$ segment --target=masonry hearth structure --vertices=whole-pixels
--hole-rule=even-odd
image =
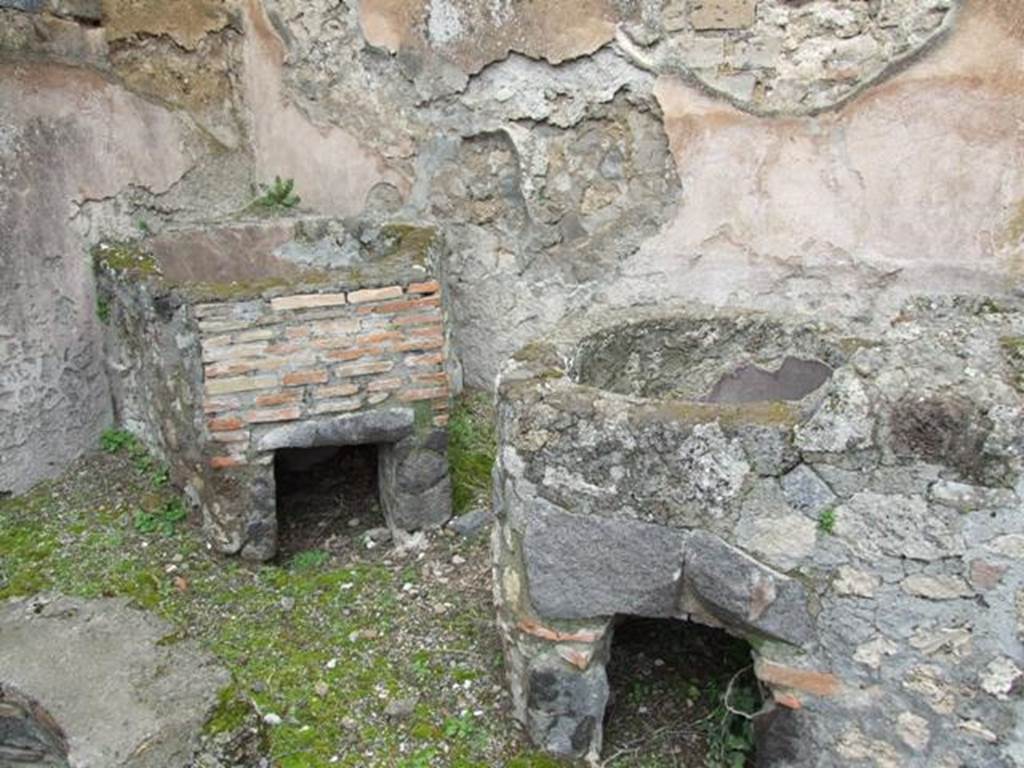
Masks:
[[[108,314],[108,355],[120,419],[170,465],[173,479],[183,485],[199,509],[210,541],[221,551],[263,561],[277,553],[274,453],[281,450],[377,445],[380,502],[391,529],[411,530],[442,525],[450,515],[450,486],[446,460],[449,393],[443,293],[437,266],[441,245],[432,230],[399,225],[383,226],[356,239],[326,220],[274,223],[256,223],[174,233],[135,244],[108,244],[95,250],[101,300]]]

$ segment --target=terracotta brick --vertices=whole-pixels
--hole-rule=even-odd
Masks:
[[[441,400],[436,400],[432,402],[432,410],[436,413],[441,413],[450,411],[449,400],[450,399],[446,398]]]
[[[394,314],[413,311],[421,311],[427,308],[440,306],[440,297],[436,296],[431,296],[422,298],[388,302],[358,307],[356,311],[360,314]]]
[[[250,433],[246,430],[237,430],[239,431],[216,432],[211,435],[211,440],[220,443],[241,443],[249,441]]]
[[[444,342],[443,338],[429,338],[411,339],[400,343],[396,345],[397,350],[402,352],[413,351],[423,351],[443,348]]]
[[[219,335],[202,337],[201,344],[204,349],[211,349],[217,347],[225,347],[231,345],[234,338],[232,334],[223,334]]]
[[[414,374],[413,379],[414,383],[426,386],[446,386],[448,382],[446,373],[430,373],[428,374]]]
[[[354,395],[360,390],[358,385],[349,383],[340,385],[319,387],[314,392],[316,398],[342,398]]]
[[[391,392],[378,392],[368,396],[367,401],[370,405],[378,405],[388,400],[391,396]]]
[[[387,360],[383,361],[377,361],[358,363],[334,367],[334,373],[337,378],[343,378],[389,372],[394,366],[394,361]]]
[[[230,316],[234,308],[232,304],[218,303],[201,303],[193,305],[193,310],[197,318],[224,318]]]
[[[363,401],[359,398],[350,398],[352,399],[330,400],[316,403],[313,408],[313,414],[339,413],[355,411],[361,407]]]
[[[339,361],[351,361],[360,359],[366,357],[374,357],[383,355],[386,351],[383,347],[377,346],[364,346],[360,347],[352,347],[345,349],[341,349],[329,352],[325,356],[327,359]]]
[[[222,432],[233,431],[241,429],[245,426],[244,422],[236,416],[225,417],[210,419],[207,424],[208,428],[211,432]]]
[[[409,328],[406,332],[410,337],[417,338],[432,338],[443,339],[444,335],[442,326],[428,326],[426,327],[417,327]]]
[[[439,310],[431,313],[423,313],[411,315],[401,315],[396,317],[391,321],[394,325],[403,327],[407,326],[428,325],[436,324],[440,328],[442,321],[442,317]]]
[[[285,337],[290,340],[296,340],[309,338],[312,333],[311,329],[306,325],[298,325],[294,326],[285,327]]]
[[[775,702],[784,707],[794,710],[798,710],[802,708],[802,704],[798,698],[791,694],[779,691],[772,691],[772,695]]]
[[[429,388],[409,389],[400,393],[400,399],[407,402],[430,400],[437,398],[447,398],[448,394],[447,387]]]
[[[297,403],[301,401],[302,397],[302,392],[298,390],[292,390],[285,392],[281,392],[259,396],[256,398],[255,403],[258,407],[272,407],[282,405]]]
[[[274,355],[285,356],[297,353],[304,348],[301,344],[292,342],[285,342],[267,346],[264,352],[269,355]]]
[[[404,361],[407,365],[415,367],[423,367],[439,365],[443,364],[444,360],[444,356],[438,352],[433,354],[413,355],[409,355],[404,358]]]
[[[311,384],[325,384],[328,379],[328,372],[324,369],[317,369],[315,370],[297,371],[285,375],[283,379],[283,384],[288,387],[295,386],[301,386]]]
[[[337,337],[328,337],[312,339],[308,342],[311,348],[318,350],[330,350],[351,348],[354,344],[354,339],[351,337],[339,336]]]
[[[271,300],[271,308],[275,311],[280,311],[337,306],[347,304],[345,293],[322,293],[320,294],[306,294],[275,298]]]
[[[294,406],[285,408],[273,409],[253,410],[246,413],[245,418],[250,423],[266,423],[288,421],[298,419],[302,413],[299,407]]]
[[[232,398],[222,398],[218,399],[206,398],[204,401],[204,412],[207,414],[214,414],[237,410],[240,406],[239,400]]]
[[[382,301],[390,299],[395,299],[403,295],[403,289],[399,286],[390,286],[381,288],[358,290],[349,293],[348,300],[350,304],[356,304]]]
[[[253,377],[240,377],[209,380],[205,382],[205,388],[208,395],[228,394],[274,388],[278,383],[277,376],[255,376]]]
[[[385,379],[378,379],[370,382],[367,386],[367,390],[370,392],[393,391],[399,389],[403,386],[403,380],[399,378],[387,378]]]
[[[841,690],[842,684],[838,678],[828,673],[791,667],[761,659],[755,665],[755,674],[759,680],[770,686],[779,686],[809,693],[816,696],[831,696],[836,694]]]
[[[395,331],[379,331],[358,336],[356,340],[358,344],[381,344],[387,342],[401,341],[405,337],[402,333]]]
[[[405,291],[409,294],[432,294],[438,292],[441,287],[439,282],[435,280],[428,281],[420,282],[410,284]]]
[[[214,362],[224,360],[235,360],[248,357],[257,357],[266,354],[268,346],[264,341],[245,344],[233,344],[229,346],[208,348],[204,346],[202,352],[202,358],[204,362]]]
[[[592,643],[600,639],[604,633],[584,630],[568,633],[541,625],[533,620],[523,619],[518,622],[517,628],[524,633],[546,640],[554,642],[569,642]]]
[[[246,461],[243,457],[235,456],[217,456],[210,459],[210,466],[215,470],[221,470],[245,465]]]
[[[283,366],[286,361],[274,358],[265,358],[261,359],[237,361],[223,361],[206,365],[204,371],[206,378],[217,378],[225,376],[237,376],[249,373],[276,370]]]

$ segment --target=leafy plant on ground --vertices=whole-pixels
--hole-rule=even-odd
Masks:
[[[133,522],[136,529],[143,534],[159,533],[165,536],[170,536],[175,532],[176,526],[187,518],[187,511],[181,499],[175,498],[167,501],[156,511],[151,512],[140,509],[136,511]]]
[[[150,454],[146,448],[138,438],[130,432],[122,429],[107,429],[101,434],[100,443],[103,450],[114,455],[123,451],[128,455],[136,469],[142,474],[149,478],[153,485],[158,488],[167,485],[169,478],[169,468]]]
[[[449,421],[449,458],[453,487],[453,502],[455,514],[460,514],[489,498],[491,486],[491,473],[496,453],[496,435],[494,423],[494,411],[489,395],[484,393],[466,393],[455,405]]]
[[[753,678],[752,668],[748,667],[734,674],[723,693],[713,688],[709,693],[719,701],[705,724],[708,752],[705,761],[706,768],[745,768],[754,749],[753,716],[761,704],[756,682]]]
[[[110,303],[108,299],[99,297],[96,302],[96,308],[97,316],[101,323],[108,324],[110,317]]]
[[[272,185],[260,185],[263,194],[252,203],[254,207],[266,210],[287,210],[296,207],[301,201],[300,197],[294,193],[294,179],[283,180],[277,175]]]
[[[291,563],[292,568],[296,570],[309,570],[319,568],[323,566],[329,561],[330,557],[329,553],[320,549],[304,550],[298,553],[292,558]]]

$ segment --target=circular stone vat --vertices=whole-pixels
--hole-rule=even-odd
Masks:
[[[893,765],[927,766],[954,754],[965,763],[1001,765],[999,739],[980,747],[957,738],[955,715],[937,723],[927,692],[944,680],[968,690],[982,678],[994,692],[977,701],[979,722],[1008,718],[1006,692],[1024,683],[1024,661],[1008,627],[1024,620],[1020,560],[1012,561],[1013,546],[1024,534],[1019,512],[1024,506],[1024,419],[1016,340],[1024,338],[1024,311],[1002,302],[995,314],[979,302],[930,300],[908,305],[889,329],[868,338],[848,336],[826,326],[749,313],[627,311],[573,320],[519,351],[502,369],[497,388],[499,451],[494,473],[496,602],[515,714],[540,749],[599,762],[609,691],[606,669],[619,616],[682,620],[711,625],[747,642],[765,704],[753,715],[758,765],[847,765],[853,754],[885,754]],[[919,616],[935,627],[958,627],[965,600],[982,600],[1002,608],[972,613],[971,648],[964,659],[928,650],[945,641],[918,627]],[[891,657],[927,673],[912,691],[886,664]],[[861,692],[870,690],[875,718],[865,719]]]
[[[38,703],[9,686],[0,684],[0,766],[43,766],[55,768],[69,768],[68,745],[65,735],[53,717]]]

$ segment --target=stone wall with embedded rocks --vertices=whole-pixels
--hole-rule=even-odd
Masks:
[[[0,379],[0,490],[20,490],[86,446],[110,415],[97,349],[93,291],[80,257],[94,242],[187,225],[219,227],[237,217],[274,175],[294,179],[305,210],[368,223],[397,218],[439,226],[451,247],[446,271],[453,326],[452,354],[473,386],[490,386],[503,358],[563,317],[586,308],[689,300],[807,315],[836,315],[884,326],[910,292],[1010,293],[1020,284],[1024,156],[1021,46],[1024,12],[1013,0],[671,0],[544,0],[525,5],[504,0],[182,0],[171,13],[159,0],[0,0],[0,81],[4,104],[0,148],[6,183],[0,187],[0,224],[15,280],[4,280],[3,320],[15,364]],[[57,170],[42,184],[24,185],[41,163]]]
[[[495,588],[516,714],[539,746],[559,754],[598,758],[608,686],[605,670],[617,616],[677,617],[720,626],[751,642],[755,673],[771,697],[755,718],[759,764],[775,766],[1023,766],[1020,708],[1024,684],[1024,373],[1024,304],[980,299],[909,302],[888,331],[866,337],[834,324],[791,321],[750,313],[631,311],[570,322],[516,354],[498,379],[499,457],[495,475]]]
[[[184,230],[132,243],[101,244],[94,252],[107,328],[107,361],[118,419],[169,464],[173,481],[184,487],[201,512],[209,538],[222,551],[265,560],[276,551],[275,450],[375,443],[379,447],[380,491],[384,515],[390,527],[406,530],[443,524],[451,514],[445,433],[450,395],[443,293],[437,268],[444,247],[434,231],[402,225],[384,227],[372,249],[344,252],[337,246],[345,231],[330,220],[301,218],[292,221],[250,222],[216,230]]]

